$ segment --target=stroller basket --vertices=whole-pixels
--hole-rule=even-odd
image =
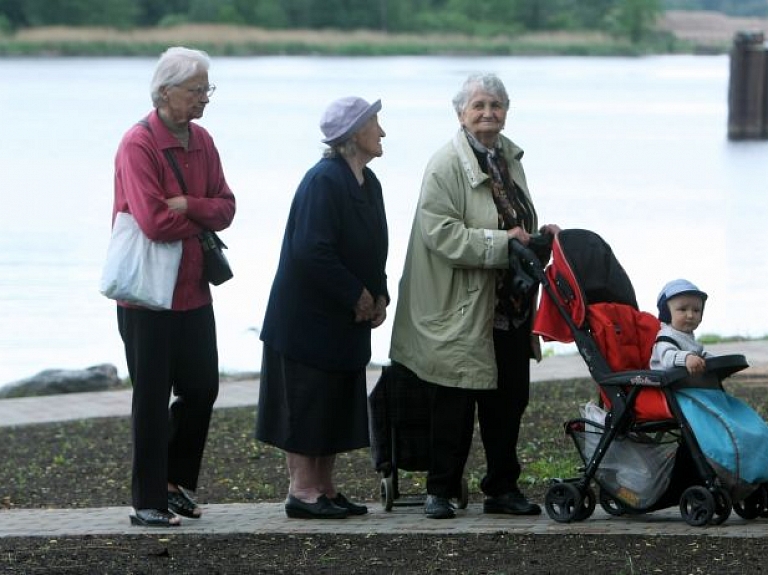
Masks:
[[[678,447],[678,438],[669,431],[661,431],[652,435],[637,433],[628,434],[609,443],[594,477],[602,491],[629,509],[643,510],[651,507],[658,502],[669,486],[675,462],[675,458]],[[566,423],[566,432],[573,440],[580,456],[586,466],[593,457],[605,431],[605,425],[586,419],[575,419]]]

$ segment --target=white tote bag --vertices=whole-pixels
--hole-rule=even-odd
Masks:
[[[171,242],[154,242],[146,237],[131,214],[121,212],[116,215],[101,279],[100,293],[111,299],[118,300],[153,309],[170,309],[182,254],[182,240]]]

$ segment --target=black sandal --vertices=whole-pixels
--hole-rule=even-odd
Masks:
[[[195,502],[183,488],[179,487],[179,491],[168,491],[168,508],[179,515],[194,519],[198,519],[201,517],[201,513],[194,513],[200,509],[196,502]]]
[[[132,525],[148,527],[176,527],[181,524],[176,515],[166,510],[152,509],[140,509],[135,511],[135,514],[130,515],[130,521]]]

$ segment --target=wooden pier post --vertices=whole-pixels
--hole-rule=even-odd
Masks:
[[[763,86],[763,128],[762,135],[763,139],[768,139],[768,44],[764,44],[764,62],[763,77],[764,81]]]
[[[768,134],[768,55],[763,32],[738,32],[735,36],[730,58],[728,137],[733,140],[767,138]]]

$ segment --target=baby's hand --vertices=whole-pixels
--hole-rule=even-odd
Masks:
[[[691,353],[686,356],[685,364],[688,371],[691,375],[700,374],[705,371],[706,363],[703,357]]]

